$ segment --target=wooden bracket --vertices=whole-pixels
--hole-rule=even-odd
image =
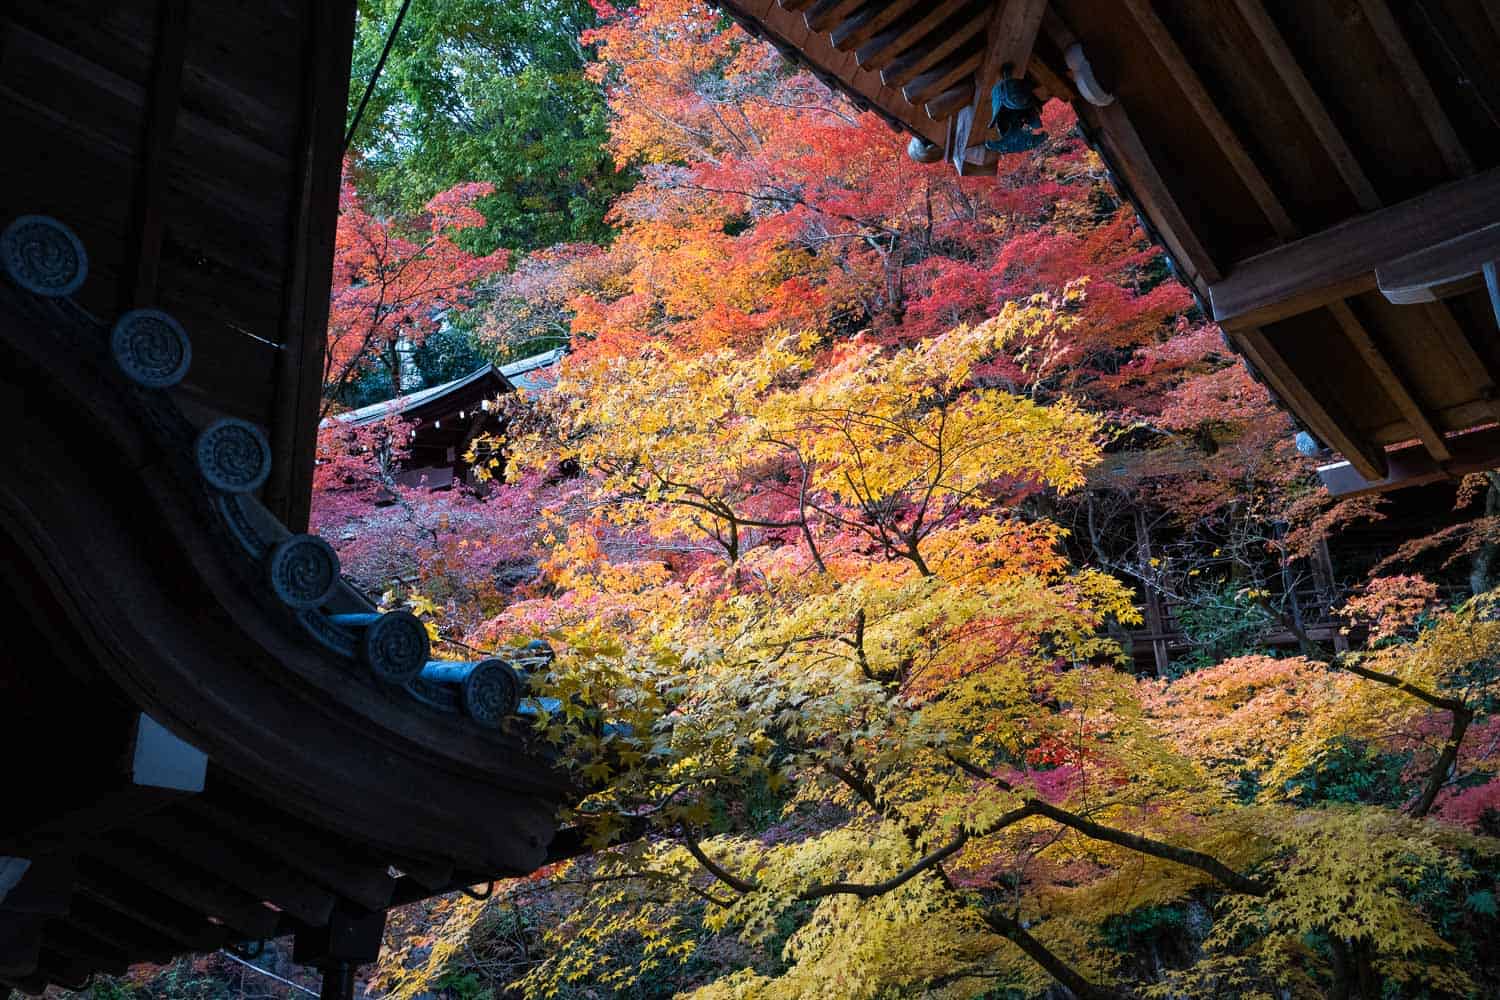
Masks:
[[[1385,298],[1394,304],[1403,305],[1435,301],[1443,297],[1449,287],[1465,285],[1500,257],[1500,222],[1492,222],[1455,237],[1414,252],[1376,268],[1377,285]]]

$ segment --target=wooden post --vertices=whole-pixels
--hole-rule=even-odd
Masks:
[[[322,967],[322,981],[319,995],[321,1000],[353,1000],[354,992],[354,967],[350,962],[339,961],[330,963]]]
[[[1320,537],[1310,560],[1315,580],[1318,590],[1320,614],[1327,620],[1333,620],[1332,612],[1339,598],[1335,573],[1327,540],[1325,536]],[[1334,641],[1335,652],[1347,652],[1349,648],[1348,638],[1341,629],[1335,626]]]
[[[341,903],[336,907],[326,926],[299,930],[294,940],[293,962],[318,967],[322,974],[321,999],[326,1000],[353,1000],[355,974],[358,967],[378,961],[387,916],[383,910],[365,911]]]
[[[1483,265],[1483,271],[1491,305],[1497,324],[1500,324],[1500,261],[1489,261]]]
[[[1144,510],[1136,509],[1135,522],[1138,558],[1143,568],[1143,585],[1147,623],[1151,636],[1156,673],[1158,677],[1166,677],[1170,668],[1170,660],[1165,633],[1165,617],[1158,589],[1145,578],[1151,566],[1152,554],[1149,532]]]

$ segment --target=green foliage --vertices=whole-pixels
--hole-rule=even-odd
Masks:
[[[403,380],[402,393],[406,394],[468,375],[493,358],[460,322],[442,327],[429,335],[407,355],[416,379],[409,370]],[[373,366],[362,370],[346,384],[336,397],[340,405],[351,409],[388,400],[397,395],[388,368],[381,366]]]
[[[461,315],[457,322],[429,335],[413,352],[412,359],[421,374],[424,386],[431,386],[466,376],[493,359],[465,328]]]
[[[1178,935],[1183,932],[1187,919],[1186,906],[1178,904],[1140,907],[1127,913],[1107,918],[1101,925],[1101,937],[1105,944],[1118,951],[1126,952],[1138,949],[1154,940]]]
[[[1258,651],[1261,638],[1273,621],[1272,615],[1265,609],[1254,592],[1231,583],[1220,587],[1203,589],[1191,602],[1176,610],[1176,618],[1183,632],[1194,644],[1194,652],[1178,664],[1179,669],[1196,669],[1231,658]]]
[[[618,172],[603,147],[608,135],[607,113],[600,87],[584,75],[585,53],[577,37],[594,23],[593,10],[585,0],[535,0],[525,3],[495,3],[485,0],[412,3],[356,134],[360,191],[388,210],[413,212],[439,192],[463,182],[492,182],[496,191],[478,203],[488,225],[463,235],[467,250],[485,253],[498,247],[525,250],[571,241],[600,241],[609,235],[604,216],[612,199],[632,183],[631,174]],[[402,0],[361,0],[350,97],[351,117],[377,62]]]
[[[1340,735],[1329,742],[1317,760],[1287,782],[1287,795],[1308,803],[1320,802],[1377,805],[1395,807],[1407,800],[1412,790],[1410,783],[1403,779],[1403,773],[1410,761],[1410,754],[1382,751],[1365,741]]]
[[[88,994],[91,1000],[134,1000],[139,994],[126,983],[120,980],[99,978],[90,984]]]

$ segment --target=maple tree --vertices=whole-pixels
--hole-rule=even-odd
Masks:
[[[464,183],[432,198],[417,218],[383,218],[368,211],[354,185],[355,165],[346,163],[335,246],[333,281],[324,369],[324,416],[334,406],[357,375],[375,365],[383,368],[395,396],[404,391],[402,347],[416,346],[441,325],[445,312],[465,308],[475,281],[506,268],[510,255],[502,249],[481,256],[464,250],[455,239],[458,233],[484,224],[475,202],[493,188],[483,183]]]

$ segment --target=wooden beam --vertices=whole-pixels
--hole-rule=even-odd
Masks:
[[[1447,166],[1455,175],[1464,176],[1474,173],[1475,166],[1409,43],[1401,26],[1394,16],[1385,0],[1359,0],[1367,23],[1390,59]]]
[[[163,233],[163,204],[166,194],[166,158],[171,145],[180,106],[187,31],[187,0],[160,0],[155,45],[132,210],[131,234],[126,248],[127,260],[120,284],[119,304],[122,311],[155,303]]]
[[[967,103],[973,94],[972,84],[968,82],[960,82],[932,98],[924,106],[926,113],[935,120],[944,120]],[[965,109],[965,115],[969,110]]]
[[[272,815],[231,812],[219,805],[203,800],[192,800],[187,804],[191,811],[225,836],[253,846],[343,897],[368,909],[379,910],[389,906],[395,883],[384,868],[364,861],[341,845],[337,845],[299,825]]]
[[[1491,128],[1500,127],[1500,82],[1493,70],[1494,56],[1485,56],[1473,47],[1471,34],[1442,8],[1435,6],[1432,0],[1413,0],[1412,8],[1452,64],[1448,69],[1485,113]]]
[[[927,47],[919,47],[892,61],[880,74],[882,83],[887,86],[902,87],[940,62],[973,38],[983,28],[983,22],[976,19],[964,24],[959,30]]]
[[[1238,10],[1309,126],[1363,211],[1372,211],[1381,207],[1381,199],[1337,125],[1332,119],[1324,103],[1311,84],[1261,0],[1235,0]]]
[[[168,816],[156,816],[136,823],[133,828],[137,834],[166,850],[169,854],[202,870],[215,873],[229,883],[257,898],[267,900],[304,923],[317,926],[326,923],[335,903],[335,897],[303,877],[291,873],[265,855],[235,841],[229,840],[181,812]]]
[[[291,241],[285,280],[271,437],[274,466],[264,492],[265,505],[295,533],[307,529],[328,317],[348,89],[354,33],[355,0],[330,0],[304,6],[309,25],[302,62],[303,108],[297,187],[292,200]]]
[[[805,15],[807,25],[812,31],[823,32],[831,30],[845,18],[854,13],[867,0],[817,0]]]
[[[94,837],[162,809],[200,790],[207,765],[207,756],[161,726],[145,713],[136,713],[125,748],[125,774],[115,772],[116,761],[110,759],[107,771],[96,780],[69,789],[71,801],[61,800],[53,813],[38,816],[30,830],[0,838],[0,853],[27,856],[36,853],[58,852],[82,839]]]
[[[989,21],[983,60],[976,74],[972,101],[967,119],[960,122],[958,133],[962,147],[979,145],[996,134],[990,124],[989,111],[992,91],[1005,74],[1013,78],[1024,78],[1048,5],[1048,0],[1006,0],[1001,4],[997,4]],[[963,155],[952,151],[949,159],[955,159],[962,170]]]
[[[73,910],[68,916],[67,923],[86,932],[95,938],[111,945],[131,956],[132,960],[159,963],[169,960],[178,950],[178,946],[169,938],[131,920],[122,919],[121,915],[87,896],[80,896]]]
[[[1486,263],[1500,258],[1500,220],[1460,236],[1379,266],[1376,270],[1377,285],[1384,296],[1394,304],[1406,305],[1434,301],[1444,297],[1444,290],[1456,285],[1467,285],[1469,280],[1482,273]]]
[[[1297,228],[1268,181],[1226,119],[1165,25],[1152,8],[1150,0],[1122,0],[1124,4],[1171,75],[1177,82],[1189,106],[1203,124],[1278,236],[1289,240],[1297,235]]]
[[[211,951],[221,946],[229,938],[229,929],[223,925],[210,923],[200,914],[153,890],[142,893],[138,885],[122,878],[120,872],[91,861],[81,870],[78,891],[106,909],[122,916],[131,922],[165,937],[186,950]]]
[[[858,47],[919,4],[923,0],[891,0],[882,7],[871,3],[860,15],[845,21],[831,32],[830,39],[835,49],[842,51],[849,51]]]
[[[1338,321],[1343,332],[1373,374],[1383,390],[1400,411],[1435,461],[1445,462],[1452,458],[1442,436],[1416,399],[1411,389],[1393,369],[1357,316],[1345,301],[1329,303],[1328,307]]]
[[[1235,330],[1232,334],[1256,369],[1269,381],[1276,392],[1309,426],[1320,439],[1342,454],[1361,475],[1370,480],[1382,479],[1386,473],[1386,463],[1383,450],[1371,442],[1356,438],[1348,431],[1349,424],[1342,416],[1331,411],[1328,405],[1309,389],[1293,371],[1261,330],[1254,328]]]
[[[968,5],[971,0],[945,0],[933,7],[916,21],[906,27],[894,27],[874,37],[867,44],[861,44],[856,53],[857,63],[866,70],[880,70]]]
[[[1388,470],[1385,476],[1373,478],[1363,476],[1348,462],[1335,463],[1318,468],[1319,478],[1332,497],[1343,497],[1380,492],[1457,478],[1470,473],[1484,471],[1500,467],[1500,427],[1491,427],[1446,439],[1452,456],[1444,466],[1437,463],[1423,446],[1416,443],[1387,452]]]
[[[1500,419],[1500,398],[1496,394],[1496,374],[1480,354],[1476,351],[1446,302],[1432,302],[1419,306],[1438,340],[1450,354],[1458,370],[1469,374],[1473,380],[1473,396],[1486,401],[1492,418]]]
[[[207,872],[201,872],[182,863],[181,859],[139,843],[122,839],[96,842],[88,846],[87,856],[100,860],[130,880],[146,886],[199,913],[218,919],[245,938],[258,939],[274,936],[279,922],[278,912],[263,905],[260,900]]]
[[[1077,106],[1081,116],[1096,127],[1102,139],[1112,167],[1129,188],[1128,193],[1152,221],[1172,255],[1187,272],[1186,278],[1206,294],[1212,283],[1221,279],[1221,272],[1183,213],[1171,190],[1154,165],[1149,152],[1134,126],[1122,102],[1118,100],[1101,108],[1088,103]]]
[[[1049,0],[1007,0],[1002,6],[998,6],[989,26],[985,59],[980,75],[978,88],[986,97],[1004,73],[1013,78],[1023,78],[1026,73]]]
[[[916,78],[903,88],[903,96],[914,105],[921,105],[962,82],[966,89],[972,85],[969,81],[980,65],[981,55],[976,52],[961,59],[936,67]],[[942,120],[942,116],[933,116],[935,120]]]
[[[1225,278],[1210,285],[1215,320],[1251,328],[1375,287],[1374,271],[1384,264],[1460,237],[1500,217],[1500,167],[1463,180],[1450,182],[1409,200],[1350,220],[1329,229],[1236,263]]]

